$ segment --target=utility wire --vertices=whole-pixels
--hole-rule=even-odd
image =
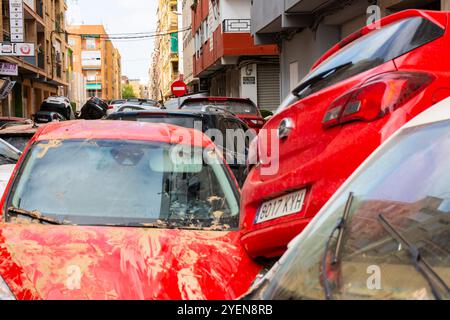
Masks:
[[[111,36],[107,34],[95,34],[91,35],[94,38],[99,38],[102,40],[138,40],[143,39],[152,38],[180,33],[186,32],[190,30],[191,29],[190,27],[184,29],[164,32],[151,34],[144,34],[138,35],[136,32],[135,35],[123,36]],[[88,34],[80,34],[67,32],[66,34],[68,35],[84,37],[89,37],[90,35]]]

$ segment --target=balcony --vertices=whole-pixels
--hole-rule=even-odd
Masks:
[[[226,33],[250,33],[251,29],[251,20],[249,19],[225,19],[222,24],[223,32]]]
[[[317,16],[326,11],[338,2],[337,0],[286,0],[282,1],[264,0],[254,0],[251,9],[252,26],[251,31],[255,38],[255,44],[271,44],[276,43],[276,34],[282,32],[309,27],[313,25]]]
[[[178,37],[178,33],[172,33],[170,36],[170,53],[173,54],[178,54],[179,50],[179,44]]]
[[[216,29],[211,37],[201,44],[194,56],[193,67],[195,77],[206,77],[223,68],[224,66],[237,63],[237,57],[242,56],[271,56],[278,55],[279,51],[277,45],[261,46],[255,45],[250,32],[251,24],[250,19],[228,19],[223,21],[222,25]],[[200,37],[197,33],[196,37]]]

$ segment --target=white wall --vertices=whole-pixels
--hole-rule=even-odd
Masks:
[[[183,42],[179,42],[183,48],[183,58],[182,62],[183,68],[184,79],[186,83],[190,83],[193,79],[193,56],[195,52],[195,48],[193,36],[191,31],[182,33]],[[188,0],[182,2],[186,4],[185,5],[182,11],[183,13],[182,19],[183,21],[182,25],[182,29],[188,28],[191,26],[192,18],[192,11],[191,6],[194,0]]]
[[[257,66],[256,64],[252,64],[245,67],[241,68],[240,73],[240,97],[243,98],[248,98],[252,100],[255,104],[258,104],[257,85]],[[254,84],[244,84],[244,79],[245,79],[249,80],[249,78],[255,79]]]
[[[251,19],[251,0],[222,0],[218,3],[220,3],[220,12],[222,21],[226,19]]]

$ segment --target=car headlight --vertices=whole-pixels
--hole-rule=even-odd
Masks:
[[[15,296],[13,294],[8,286],[2,277],[0,275],[0,301],[5,300],[16,300]]]

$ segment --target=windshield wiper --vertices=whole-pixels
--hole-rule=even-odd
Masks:
[[[11,213],[17,216],[23,216],[28,217],[32,219],[40,221],[41,223],[45,223],[53,225],[62,225],[67,224],[67,223],[59,221],[59,220],[44,216],[39,212],[37,211],[28,211],[23,209],[12,207],[8,208],[8,213]]]
[[[412,262],[417,271],[421,274],[428,283],[431,289],[433,294],[438,301],[443,299],[441,292],[444,291],[447,296],[450,295],[450,289],[446,283],[436,272],[430,265],[423,257],[420,252],[417,246],[411,243],[388,221],[382,213],[378,217],[381,224],[386,231],[390,234],[392,238],[399,242],[401,245],[406,247],[412,259]]]
[[[320,73],[313,77],[300,84],[296,89],[294,89],[292,93],[296,96],[300,98],[302,94],[306,89],[311,87],[321,81],[325,79],[339,71],[347,68],[353,65],[353,62],[349,62],[337,66],[325,71]]]
[[[327,300],[332,300],[334,299],[332,291],[333,291],[327,272],[328,267],[328,263],[327,258],[331,243],[336,232],[338,231],[338,234],[336,246],[330,264],[331,267],[334,267],[339,264],[343,243],[344,232],[347,225],[348,220],[354,197],[354,193],[352,191],[348,197],[342,217],[338,220],[337,224],[332,231],[327,241],[322,261],[322,271],[325,293]]]

